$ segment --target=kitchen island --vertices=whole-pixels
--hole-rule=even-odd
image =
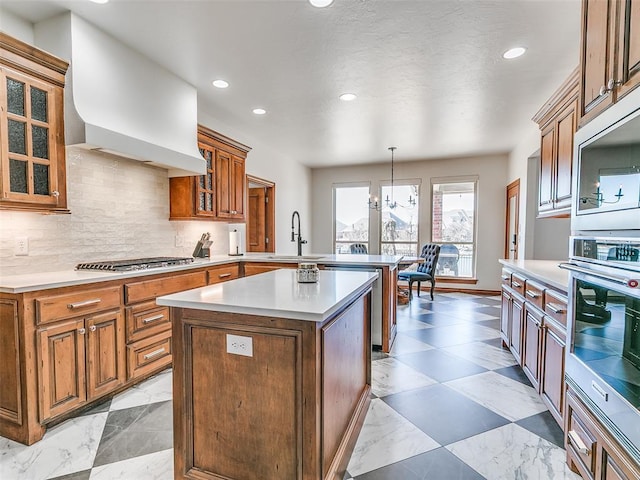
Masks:
[[[344,271],[321,271],[318,283],[297,283],[295,270],[283,269],[157,298],[157,304],[171,307],[173,328],[174,382],[174,478],[277,479],[342,479],[369,404],[371,369],[371,288],[378,275],[374,272]]]

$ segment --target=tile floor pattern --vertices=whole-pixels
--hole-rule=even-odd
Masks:
[[[561,431],[508,351],[501,349],[499,335],[500,297],[444,293],[436,295],[435,301],[415,296],[410,305],[398,307],[398,337],[390,356],[375,351],[372,372],[372,402],[349,464],[345,479],[366,480],[578,479],[566,466]],[[42,441],[30,448],[0,437],[0,477],[4,480],[22,479],[111,480],[119,479],[156,480],[173,480],[171,372],[166,371],[85,413],[49,430]]]

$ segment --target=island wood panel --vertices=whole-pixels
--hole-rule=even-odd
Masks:
[[[191,347],[186,359],[188,369],[198,373],[192,376],[193,382],[188,389],[192,391],[193,417],[191,439],[193,443],[193,468],[223,478],[256,480],[301,478],[301,435],[296,416],[301,407],[300,384],[300,336],[298,331],[241,331],[192,326],[185,333],[187,342]],[[253,353],[251,357],[227,353],[227,335],[239,335],[252,338]]]
[[[369,301],[353,304],[344,314],[322,327],[322,399],[323,421],[323,479],[332,470],[344,473],[345,465],[333,464],[333,459],[343,457],[336,455],[341,446],[350,435],[350,423],[361,399],[369,393],[371,363],[367,351],[371,349],[370,323],[361,320],[369,317]]]
[[[19,353],[18,306],[15,300],[0,299],[0,350],[2,357],[12,361],[0,361],[0,397],[0,417],[18,424],[22,424],[21,393],[21,383]]]
[[[322,351],[326,346],[320,324],[315,322],[187,309],[172,308],[174,352],[174,474],[176,479],[205,479],[315,480],[342,479],[369,405],[371,351],[363,346],[370,343],[370,288],[324,324],[344,314],[354,317],[346,325],[356,322],[356,313],[366,332],[361,353],[364,359],[353,364],[340,363],[340,375],[344,378],[362,378],[362,364],[366,364],[365,385],[348,387],[351,392],[359,391],[357,401],[347,402],[351,407],[347,430],[339,433],[335,420],[325,418],[323,408],[324,386],[338,385],[322,364]],[[217,433],[202,426],[210,422],[225,426],[228,435],[250,438],[241,456],[240,472],[223,476],[202,468],[217,469],[218,451],[210,446]],[[235,390],[236,386],[248,403],[259,411],[268,408],[280,413],[256,416],[248,431],[238,427],[238,421],[249,424],[247,419],[238,419],[237,412],[246,410],[230,392],[221,394],[227,398],[226,408],[232,408],[235,421],[226,426],[211,407],[212,397],[228,390]],[[227,333],[256,338],[260,341],[254,344],[254,361],[233,358],[222,361],[238,365],[233,371],[229,365],[223,367],[228,371],[225,377],[215,372],[220,357],[228,356],[225,343],[220,343]],[[272,396],[282,388],[273,384],[271,393],[265,393],[261,384],[272,380],[262,377],[275,376],[278,371],[286,378],[272,381],[285,383],[287,392],[283,399]],[[333,459],[324,454],[324,421],[334,422],[326,431],[339,440]],[[266,435],[265,419],[276,419],[284,433]],[[265,458],[263,452],[281,448],[288,444],[295,450]],[[227,437],[225,444],[237,448],[243,442]],[[258,377],[248,372],[249,367],[257,366],[262,376]],[[292,474],[282,473],[285,467],[291,468],[294,457],[296,466]],[[291,426],[295,420],[295,442],[290,443]],[[330,414],[344,420],[345,414],[335,409]],[[274,458],[280,458],[277,474],[273,470]],[[329,399],[341,394],[338,388],[327,395]],[[255,447],[253,436],[259,436],[260,447]],[[291,407],[285,414],[280,401]],[[273,365],[276,369],[268,367],[274,356],[278,359]],[[232,465],[233,460],[224,460],[226,469]],[[216,334],[204,334],[200,330],[214,330]],[[285,360],[290,361],[289,369],[279,362]],[[292,386],[296,396],[292,403],[290,394]],[[226,385],[219,383],[223,379],[231,383]],[[346,373],[353,368],[360,373]],[[202,351],[193,353],[196,347]]]

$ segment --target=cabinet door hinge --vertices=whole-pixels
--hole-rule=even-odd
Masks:
[[[265,239],[265,244],[269,244],[269,239],[267,236]]]
[[[265,196],[265,203],[269,203],[269,197]]]

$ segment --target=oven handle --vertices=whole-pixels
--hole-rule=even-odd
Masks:
[[[640,284],[639,280],[611,275],[596,271],[586,268],[577,266],[573,264],[567,263],[560,263],[559,267],[563,269],[575,272],[580,273],[586,274],[601,279],[632,288],[637,288]]]

